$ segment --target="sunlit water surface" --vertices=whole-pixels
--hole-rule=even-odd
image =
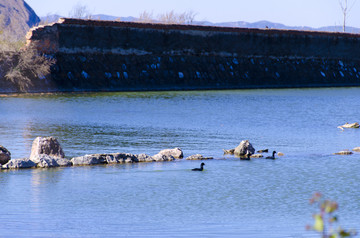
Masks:
[[[68,158],[85,154],[122,152],[155,154],[162,149],[178,147],[183,149],[185,157],[198,153],[216,158],[206,162],[204,172],[192,172],[190,168],[199,167],[200,162],[180,160],[175,162],[153,163],[8,171],[0,171],[0,196],[2,200],[0,211],[0,237],[174,237],[312,237],[316,234],[305,230],[305,226],[312,223],[312,214],[317,210],[307,202],[313,192],[320,191],[340,204],[339,214],[341,224],[345,227],[360,230],[360,153],[349,156],[334,156],[334,152],[360,146],[360,129],[339,130],[336,126],[349,122],[360,121],[360,88],[312,89],[164,92],[75,94],[0,98],[0,144],[12,151],[12,158],[29,157],[32,140],[38,136],[53,136],[58,138]],[[256,149],[268,149],[282,152],[286,155],[276,160],[253,159],[249,161],[241,161],[231,156],[223,157],[222,149],[235,148],[243,139],[249,139]]]

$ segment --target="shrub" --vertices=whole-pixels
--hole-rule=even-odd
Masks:
[[[5,75],[5,78],[14,84],[20,92],[28,92],[29,87],[33,85],[33,81],[39,78],[44,78],[50,74],[50,68],[53,63],[54,65],[54,60],[49,58],[44,55],[40,54],[34,47],[30,47],[23,50],[21,50],[13,53],[6,64],[8,65],[8,70]]]
[[[337,225],[338,221],[338,217],[335,214],[338,209],[338,205],[337,202],[329,200],[325,200],[322,195],[322,194],[317,192],[313,196],[309,202],[318,206],[319,211],[313,215],[314,221],[314,225],[306,227],[309,230],[313,230],[319,233],[322,238],[352,237],[357,235],[356,231],[350,230],[346,230]]]

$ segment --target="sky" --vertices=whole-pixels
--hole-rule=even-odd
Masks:
[[[92,15],[99,14],[104,14],[121,17],[125,17],[129,16],[138,17],[143,11],[152,12],[154,16],[173,10],[178,13],[189,11],[193,11],[196,15],[195,20],[202,21],[220,22],[239,21],[253,22],[265,20],[290,26],[308,26],[312,27],[333,26],[342,26],[343,16],[339,2],[341,0],[78,0],[25,0],[39,16],[45,16],[49,14],[57,14],[63,16],[68,16],[72,9],[78,4],[86,6],[89,11]],[[347,19],[347,26],[360,27],[360,0],[348,0],[353,5]]]

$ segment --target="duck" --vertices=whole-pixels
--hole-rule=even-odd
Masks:
[[[200,168],[195,168],[191,170],[193,171],[203,171],[203,167],[205,164],[206,163],[201,163],[200,167],[201,166]]]
[[[270,159],[275,160],[276,158],[275,157],[276,151],[273,151],[272,156],[269,156],[264,159]]]
[[[250,160],[251,155],[252,154],[248,153],[247,152],[246,157],[240,157],[240,160]]]

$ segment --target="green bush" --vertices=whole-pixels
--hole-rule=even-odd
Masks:
[[[342,228],[338,225],[338,217],[336,216],[336,212],[338,209],[338,203],[334,201],[324,199],[321,193],[316,192],[313,196],[310,201],[311,204],[315,204],[319,209],[318,213],[313,214],[314,221],[314,225],[306,227],[309,230],[313,230],[319,233],[322,238],[334,238],[353,237],[357,235],[357,232],[353,230],[346,230]]]

